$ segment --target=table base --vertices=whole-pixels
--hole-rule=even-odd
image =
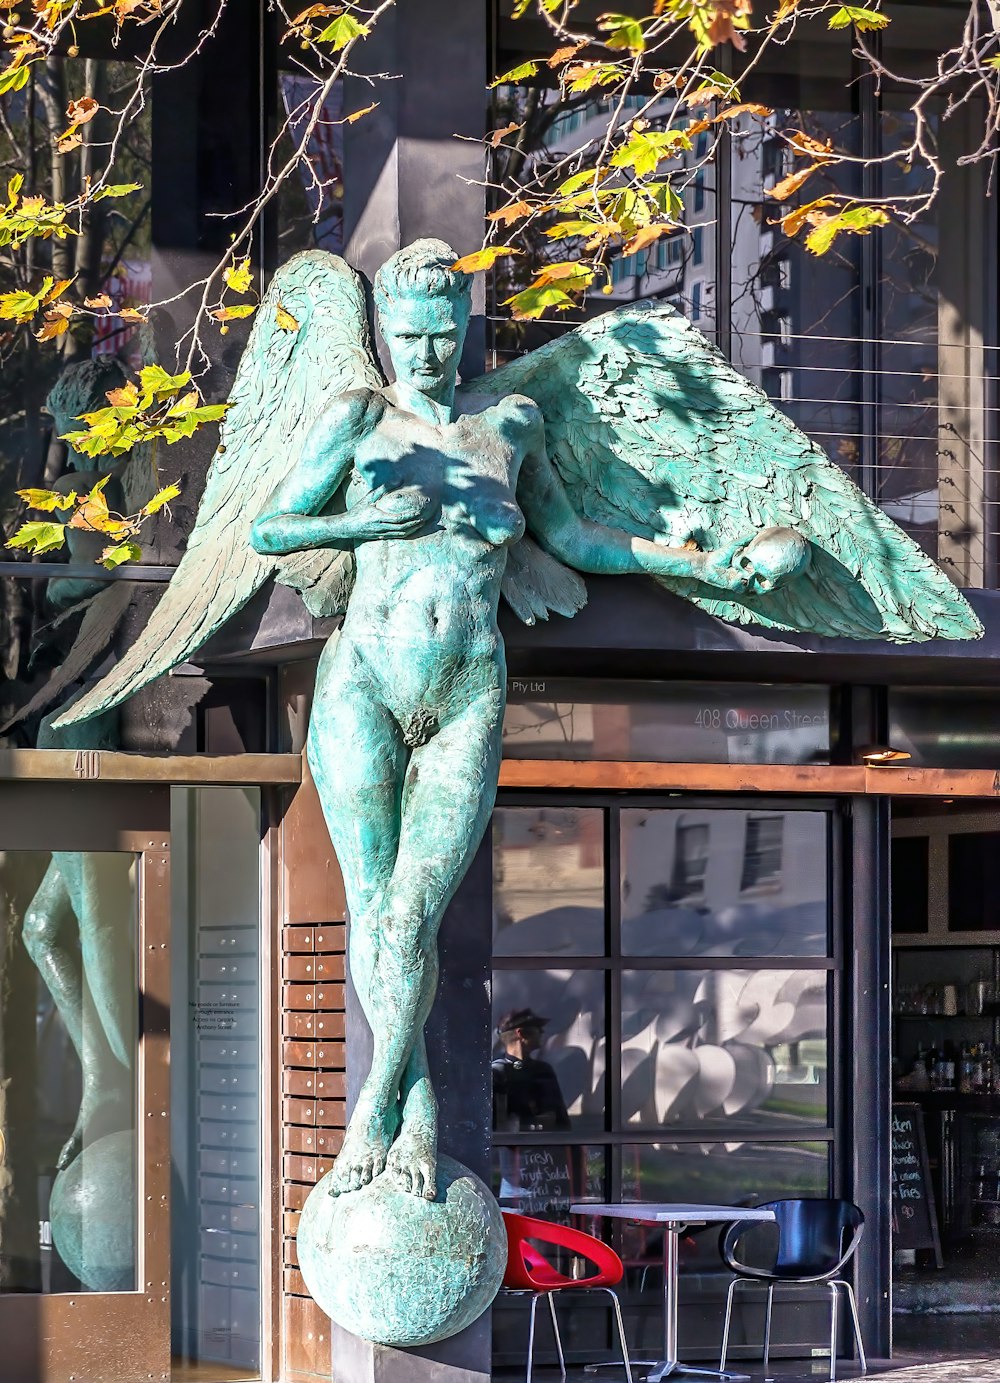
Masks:
[[[723,1383],[750,1383],[751,1375],[728,1370],[722,1371],[685,1365],[678,1361],[655,1361],[630,1359],[632,1371],[637,1374],[644,1370],[650,1371],[640,1376],[645,1377],[646,1383],[660,1383],[664,1378],[689,1376],[715,1379]],[[620,1361],[609,1361],[605,1363],[590,1364],[585,1366],[585,1373],[593,1373],[604,1368],[624,1368]]]

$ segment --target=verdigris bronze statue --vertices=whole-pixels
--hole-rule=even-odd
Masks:
[[[194,652],[270,575],[299,589],[315,614],[344,613],[343,625],[320,660],[307,752],[345,882],[351,923],[350,970],[374,1034],[374,1058],[330,1180],[344,1201],[375,1179],[430,1202],[438,1195],[436,1108],[422,1035],[437,983],[436,929],[489,821],[497,785],[506,673],[496,614],[501,593],[524,620],[577,612],[587,597],[578,572],[648,574],[723,619],[823,634],[901,640],[977,637],[982,631],[969,605],[934,564],[694,328],[664,302],[640,303],[599,318],[473,383],[456,388],[456,370],[470,313],[470,279],[451,267],[456,254],[440,241],[424,239],[393,255],[375,278],[375,304],[396,377],[387,387],[370,349],[363,286],[343,260],[316,250],[299,255],[277,274],[259,310],[187,552],[142,638],[65,719],[79,719],[107,709]],[[289,331],[278,322],[279,303],[298,325]]]

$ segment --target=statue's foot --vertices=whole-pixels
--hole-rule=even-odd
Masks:
[[[88,1145],[107,1135],[129,1128],[132,1120],[132,1107],[131,1092],[121,1087],[120,1083],[106,1088],[98,1094],[90,1095],[85,1091],[73,1132],[61,1149],[57,1162],[57,1171],[65,1170],[82,1151],[85,1136]]]
[[[399,1120],[395,1108],[387,1112],[374,1111],[361,1097],[355,1109],[346,1132],[342,1148],[335,1161],[331,1183],[331,1194],[336,1195],[358,1190],[367,1185],[385,1170],[387,1155],[397,1129]]]
[[[386,1170],[403,1191],[428,1200],[436,1199],[437,1123],[436,1103],[426,1083],[421,1082],[410,1090],[406,1098],[400,1132],[387,1157]]]

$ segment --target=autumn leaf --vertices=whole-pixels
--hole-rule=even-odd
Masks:
[[[175,484],[170,484],[159,491],[147,502],[142,511],[146,515],[151,515],[157,513],[181,494],[181,488]]]
[[[641,23],[633,17],[618,13],[608,13],[598,18],[598,26],[606,35],[604,41],[607,47],[616,50],[626,50],[633,53],[643,52],[646,46],[645,35]]]
[[[513,247],[505,245],[490,245],[458,259],[450,266],[454,271],[470,274],[491,269],[498,259],[521,254],[522,252]]]
[[[565,311],[575,306],[574,298],[558,287],[537,288],[532,287],[519,292],[505,301],[504,305],[511,307],[511,314],[514,320],[531,320],[542,316],[547,309],[552,308],[557,311]]]
[[[380,102],[374,102],[367,106],[352,112],[346,118],[346,123],[351,124],[355,123],[378,108]]]
[[[818,162],[787,176],[766,192],[766,196],[777,201],[785,201],[794,195],[815,172],[824,165]]]
[[[121,309],[118,314],[123,321],[132,322],[144,322],[148,321],[148,316],[139,309],[131,307],[126,307]]]
[[[487,141],[492,148],[496,149],[507,136],[520,130],[523,128],[523,124],[512,122],[505,126],[492,132]]]
[[[139,399],[138,388],[135,382],[129,380],[124,386],[107,392],[106,397],[112,406],[125,408],[137,406]]]
[[[804,156],[821,157],[828,154],[832,151],[832,139],[828,139],[824,142],[814,138],[801,131],[783,132],[787,143],[793,148],[795,152]]]
[[[507,225],[532,214],[535,209],[531,204],[522,199],[488,214],[487,220]]]
[[[560,75],[571,94],[583,94],[597,86],[606,87],[623,80],[625,74],[617,64],[593,62],[576,63]]]
[[[16,491],[17,496],[23,500],[28,507],[42,512],[63,511],[70,509],[75,505],[77,497],[73,490],[64,495],[56,491],[39,488],[25,488]]]
[[[847,209],[833,214],[810,218],[814,228],[806,235],[805,244],[808,251],[817,256],[827,253],[839,235],[846,232],[862,235],[868,235],[873,227],[888,224],[889,216],[883,209],[869,206],[860,206]]]
[[[581,44],[572,44],[574,45],[563,46],[556,49],[547,60],[547,65],[551,68],[559,67],[574,57],[580,52],[585,45]]]
[[[100,108],[99,102],[92,97],[84,96],[78,99],[70,101],[67,110],[67,118],[71,125],[77,126],[85,124],[92,120]]]
[[[104,292],[94,297],[89,297],[84,299],[84,306],[93,309],[104,309],[112,307],[112,300],[110,296]]]
[[[239,304],[227,305],[212,311],[211,316],[219,322],[226,322],[251,316],[257,309],[257,304]]]
[[[23,548],[33,555],[39,555],[62,547],[66,537],[65,526],[60,523],[41,521],[32,521],[23,524],[6,543],[7,548],[17,549]]]
[[[283,330],[296,333],[299,329],[299,322],[279,301],[276,310],[276,320],[279,327]]]
[[[35,334],[35,339],[41,343],[57,338],[68,331],[69,321],[67,315],[57,314],[50,314],[45,319],[42,326]]]
[[[242,294],[250,290],[253,280],[253,274],[250,264],[249,258],[244,258],[223,270],[223,280],[232,291]]]
[[[141,547],[135,542],[130,541],[107,547],[102,552],[100,562],[105,568],[112,570],[125,563],[141,561],[142,555]]]
[[[831,30],[839,30],[846,29],[852,24],[861,32],[885,29],[890,21],[889,16],[868,8],[847,5],[839,8],[829,19],[827,27]]]
[[[677,233],[677,226],[662,224],[652,224],[641,227],[636,233],[623,247],[622,252],[625,256],[639,253],[664,235]]]
[[[555,284],[561,284],[570,291],[581,291],[593,283],[594,273],[576,261],[565,261],[544,266],[537,274],[531,285],[532,288],[545,288]]]
[[[734,119],[745,113],[764,118],[771,116],[774,112],[770,107],[757,103],[750,102],[737,104],[724,109],[711,118],[711,123],[717,123],[724,120]]]
[[[835,205],[834,199],[830,197],[822,197],[804,205],[788,213],[777,221],[787,236],[794,237],[803,226],[810,222],[810,218],[821,212],[825,208]]]
[[[76,148],[82,146],[83,142],[83,137],[77,131],[69,131],[60,136],[57,142],[56,148],[58,153],[63,154],[71,152]]]
[[[527,61],[515,67],[493,80],[489,85],[491,90],[501,85],[517,83],[531,77],[536,76],[539,70],[539,63],[535,61]]]

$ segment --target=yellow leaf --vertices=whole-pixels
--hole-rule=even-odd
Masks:
[[[108,569],[113,569],[127,562],[140,562],[142,557],[142,551],[138,544],[131,542],[125,542],[104,548],[101,555],[101,563]]]
[[[94,297],[84,299],[84,306],[93,309],[99,309],[110,308],[112,305],[112,300],[110,296],[104,292]]]
[[[585,287],[593,278],[593,273],[576,261],[564,261],[545,266],[539,271],[532,283],[532,287],[542,288],[547,287],[554,283],[565,281],[572,281],[573,288]]]
[[[148,321],[148,316],[138,309],[129,307],[121,309],[118,315],[125,321],[132,322],[144,322]]]
[[[800,207],[780,218],[778,222],[787,236],[794,237],[798,231],[823,209],[834,205],[834,199],[830,197],[822,197]]]
[[[496,261],[500,258],[518,255],[522,252],[512,247],[503,245],[499,246],[490,245],[459,259],[450,267],[454,270],[468,274],[472,274],[492,268]]]
[[[223,277],[226,284],[232,291],[239,293],[246,293],[252,285],[253,275],[248,257],[243,259],[226,268],[223,273]]]
[[[181,491],[179,486],[175,484],[170,484],[156,493],[144,507],[143,512],[148,515],[155,514],[180,495]]]
[[[278,326],[285,331],[296,332],[299,330],[299,323],[295,317],[283,307],[279,300],[276,310],[276,318]]]
[[[107,392],[106,396],[110,404],[115,407],[131,407],[137,405],[139,397],[137,385],[132,381],[128,381],[124,386]]]
[[[379,103],[375,102],[367,106],[351,113],[346,118],[346,123],[353,124],[365,116],[378,108]]]
[[[42,298],[43,305],[47,305],[54,302],[57,299],[71,286],[75,279],[57,281]]]
[[[38,488],[17,489],[16,494],[31,508],[44,512],[50,512],[56,510],[64,511],[72,508],[76,501],[76,493],[72,491],[65,495],[55,491]]]
[[[211,316],[220,323],[248,317],[257,310],[257,304],[237,304],[224,306],[211,312]]]

